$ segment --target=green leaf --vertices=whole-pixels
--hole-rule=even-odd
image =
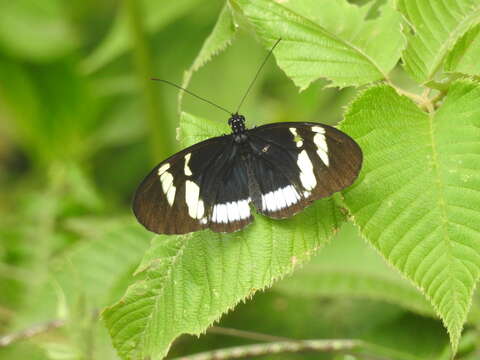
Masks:
[[[343,0],[329,1],[329,7],[320,1],[306,0],[291,2],[284,2],[268,0],[232,0],[232,3],[237,5],[262,39],[270,46],[279,38],[283,40],[275,51],[278,64],[294,82],[298,86],[303,90],[312,82],[322,77],[329,79],[332,86],[341,86],[362,85],[374,81],[387,78],[390,71],[396,64],[404,45],[404,38],[400,32],[401,17],[387,4],[383,7],[381,15],[375,20],[365,20],[369,8],[350,4]]]
[[[119,11],[114,23],[111,29],[105,38],[95,50],[89,56],[82,65],[83,69],[88,73],[95,72],[128,50],[131,45],[131,37],[129,33],[128,21],[125,7],[121,7]],[[199,3],[199,0],[182,0],[161,2],[153,0],[142,0],[142,13],[144,17],[146,31],[153,33],[179,18]]]
[[[277,221],[261,216],[256,216],[254,223],[242,231],[230,234],[217,234],[206,230],[182,236],[157,236],[137,272],[145,276],[129,288],[124,298],[104,311],[103,317],[109,330],[115,347],[123,359],[160,359],[165,356],[173,340],[182,334],[201,334],[215,321],[241,301],[247,299],[259,290],[272,285],[274,281],[291,272],[296,265],[305,261],[332,236],[342,218],[331,198],[316,202],[302,213],[288,220]],[[216,123],[205,120],[195,119],[197,124],[209,124],[194,126],[187,122],[181,123],[185,144],[207,135],[213,137]],[[194,120],[194,116],[186,115],[187,119]],[[202,131],[212,131],[209,135]]]
[[[17,142],[21,144],[33,161],[48,167],[53,161],[63,161],[82,160],[90,148],[87,143],[98,122],[98,116],[103,106],[102,99],[94,95],[93,90],[88,79],[79,76],[76,66],[69,62],[57,62],[32,69],[27,66],[7,61],[0,61],[0,94],[6,114],[12,125],[12,132]]]
[[[39,61],[50,61],[67,54],[73,50],[77,44],[77,38],[72,28],[71,24],[67,22],[68,14],[64,2],[57,0],[46,1],[26,0],[18,0],[14,1],[2,1],[0,5],[0,48],[11,55],[28,60]]]
[[[131,275],[133,270],[137,267],[150,242],[151,234],[139,227],[135,220],[128,218],[117,218],[109,220],[101,219],[92,220],[80,219],[70,221],[68,227],[82,235],[83,241],[60,260],[56,262],[54,276],[69,299],[74,303],[79,295],[87,298],[93,309],[104,306],[119,298],[132,279]]]
[[[464,80],[452,84],[443,106],[431,115],[423,112],[410,100],[397,94],[393,89],[387,86],[379,86],[368,89],[351,105],[342,128],[357,140],[363,150],[365,161],[359,181],[345,193],[345,201],[365,237],[374,245],[387,260],[420,288],[430,301],[449,332],[453,348],[457,347],[460,335],[470,307],[474,288],[479,275],[480,255],[480,158],[480,86],[476,83]]]
[[[457,43],[446,59],[445,67],[445,71],[450,72],[456,72],[476,76],[480,75],[480,62],[477,60],[480,53],[480,25],[477,26],[468,31]]]
[[[311,296],[333,298],[362,298],[386,302],[398,305],[420,314],[430,316],[434,315],[433,309],[422,294],[411,283],[404,279],[399,274],[386,264],[377,253],[361,239],[356,228],[350,224],[344,224],[333,240],[323,249],[321,253],[313,258],[311,262],[293,276],[281,281],[276,285],[275,289],[293,296]]]
[[[181,113],[181,125],[178,132],[178,138],[184,148],[207,139],[213,136],[217,136],[231,132],[230,128],[226,122],[205,120],[200,121],[197,117],[185,112]]]
[[[476,0],[398,0],[398,9],[403,13],[411,27],[413,33],[407,31],[408,45],[403,54],[405,68],[416,81],[423,83],[433,80],[435,75],[442,65],[446,57],[457,41],[470,27],[480,22],[480,3]]]
[[[218,18],[214,28],[211,33],[205,41],[199,53],[191,66],[184,74],[182,83],[182,87],[187,88],[194,73],[210,61],[215,56],[216,56],[230,45],[236,32],[236,26],[234,23],[232,15],[228,3],[226,3]],[[184,92],[180,90],[178,98],[178,107],[181,111],[182,104],[182,100]]]
[[[69,316],[81,300],[85,302],[86,312],[90,314],[99,308],[119,299],[132,280],[131,274],[140,262],[145,251],[148,247],[151,238],[150,234],[142,229],[130,218],[98,219],[94,220],[81,218],[68,221],[66,227],[79,235],[81,241],[60,257],[53,261],[48,281],[38,284],[44,287],[16,319],[17,326],[25,326],[32,323],[46,321],[59,317]]]

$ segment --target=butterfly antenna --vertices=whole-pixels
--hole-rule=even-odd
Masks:
[[[234,113],[221,106],[216,104],[211,101],[200,96],[176,84],[167,80],[156,78],[151,78],[151,80],[165,83],[175,87],[183,91],[188,94],[193,96],[205,102],[210,104],[227,113],[231,115]]]
[[[260,66],[257,71],[254,77],[246,91],[239,104],[237,108],[236,112],[237,114],[240,108],[243,104],[254,83],[255,83],[262,69],[266,63],[273,51],[282,39],[278,39],[268,53]]]

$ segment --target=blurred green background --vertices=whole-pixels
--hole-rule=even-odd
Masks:
[[[8,334],[56,319],[66,319],[64,326],[0,348],[0,359],[117,359],[105,331],[98,319],[98,310],[118,299],[132,280],[131,274],[152,237],[132,220],[130,201],[135,187],[154,165],[178,149],[175,130],[178,122],[176,89],[148,80],[153,76],[179,83],[211,30],[223,5],[223,1],[179,0],[175,1],[53,0],[0,1],[0,334]],[[448,341],[440,322],[408,307],[363,296],[346,296],[343,292],[306,293],[299,296],[293,277],[283,285],[260,294],[225,317],[219,325],[295,338],[363,338],[406,353],[409,359],[432,359],[447,355]],[[333,124],[341,119],[343,108],[355,95],[355,90],[324,88],[325,82],[319,81],[300,94],[271,58],[242,109],[249,125],[278,121],[317,121]],[[240,30],[232,46],[195,74],[190,89],[228,108],[235,107],[267,52],[251,34]],[[209,333],[200,339],[184,337],[174,344],[171,355],[176,356],[253,341]],[[183,107],[192,114],[226,122],[227,115],[186,95]],[[379,260],[351,228],[346,228],[332,244],[357,244],[352,248]],[[339,259],[353,247],[346,245],[343,250],[330,249]],[[306,358],[306,353],[273,358]],[[336,355],[316,355],[310,358],[331,358]],[[379,262],[381,271],[390,271]],[[312,266],[323,261],[318,257]]]

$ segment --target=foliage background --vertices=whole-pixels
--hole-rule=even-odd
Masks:
[[[0,4],[0,333],[7,334],[60,318],[62,326],[0,349],[0,359],[118,359],[104,324],[98,319],[101,309],[118,301],[134,279],[132,275],[149,246],[152,236],[135,223],[130,211],[130,200],[135,187],[152,166],[181,147],[175,139],[178,122],[177,90],[148,81],[152,75],[180,83],[215,24],[224,1],[179,0],[174,2],[145,0],[105,1],[18,0]],[[351,224],[346,224],[311,262],[295,273],[241,304],[221,319],[220,326],[297,339],[345,338],[362,339],[380,347],[387,358],[412,359],[448,359],[451,353],[448,335],[432,308],[420,292],[385,262],[361,237]],[[327,80],[318,80],[300,93],[289,78],[271,60],[252,91],[242,111],[251,125],[279,121],[316,121],[335,125],[341,120],[346,106],[359,93],[354,88],[326,88]],[[251,31],[240,29],[231,47],[214,58],[193,76],[190,89],[227,107],[234,107],[266,53],[265,47]],[[183,335],[173,345],[168,356],[173,357],[257,341],[228,336],[221,330],[197,337]],[[474,303],[459,349],[459,359],[474,359],[478,354],[477,326],[479,317]],[[184,97],[184,110],[222,125],[226,120],[224,113],[188,97]],[[421,91],[399,65],[392,72],[395,83],[414,93]],[[342,354],[290,354],[271,358],[351,358]],[[374,1],[369,16],[373,17],[384,1]],[[445,66],[457,69],[458,60],[453,55]],[[474,40],[479,27],[469,34]]]

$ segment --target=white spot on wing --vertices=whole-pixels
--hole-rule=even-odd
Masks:
[[[289,128],[289,131],[293,134],[294,138],[295,143],[296,141],[296,146],[299,148],[303,146],[303,142],[297,132],[296,128]]]
[[[234,222],[249,218],[250,216],[250,209],[249,205],[250,199],[245,199],[237,201],[217,204],[213,207],[213,211],[211,221],[217,223],[225,223]]]
[[[314,132],[324,134],[325,134],[325,128],[324,128],[320,126],[312,126],[311,129]]]
[[[176,190],[175,186],[173,184],[173,177],[170,173],[165,170],[164,171],[160,177],[163,193],[166,195],[169,205],[172,206],[174,201]],[[166,164],[163,166],[167,165],[166,169],[168,169],[169,165],[170,164]]]
[[[216,204],[214,207],[213,212],[212,221],[218,223],[227,223],[228,221],[228,217],[226,204]]]
[[[192,181],[188,180],[185,183],[185,198],[189,213],[190,217],[197,219],[201,219],[204,214],[204,203],[199,197],[200,190],[198,185]]]
[[[233,202],[230,202],[226,204],[227,206],[227,213],[229,222],[233,222],[240,218],[240,214],[239,213],[237,204]]]
[[[313,139],[315,144],[317,147],[317,153],[318,155],[326,166],[329,166],[328,147],[326,141],[325,135],[321,133],[316,133]]]
[[[170,164],[168,163],[165,164],[159,167],[158,171],[158,175],[161,176],[164,172],[170,168]]]
[[[191,176],[192,174],[191,169],[189,167],[189,162],[191,157],[191,153],[187,153],[189,154],[185,155],[184,162],[185,160],[184,171],[185,175],[187,176]]]
[[[283,209],[292,205],[296,203],[300,200],[300,196],[292,184],[287,186],[267,193],[262,196],[262,209],[269,211],[277,211]]]
[[[176,190],[175,186],[172,185],[166,194],[167,200],[170,206],[172,206],[174,202],[176,191]]]
[[[299,155],[297,160],[297,164],[300,170],[300,179],[304,188],[307,190],[312,190],[317,184],[315,176],[313,169],[313,165],[305,149]]]

